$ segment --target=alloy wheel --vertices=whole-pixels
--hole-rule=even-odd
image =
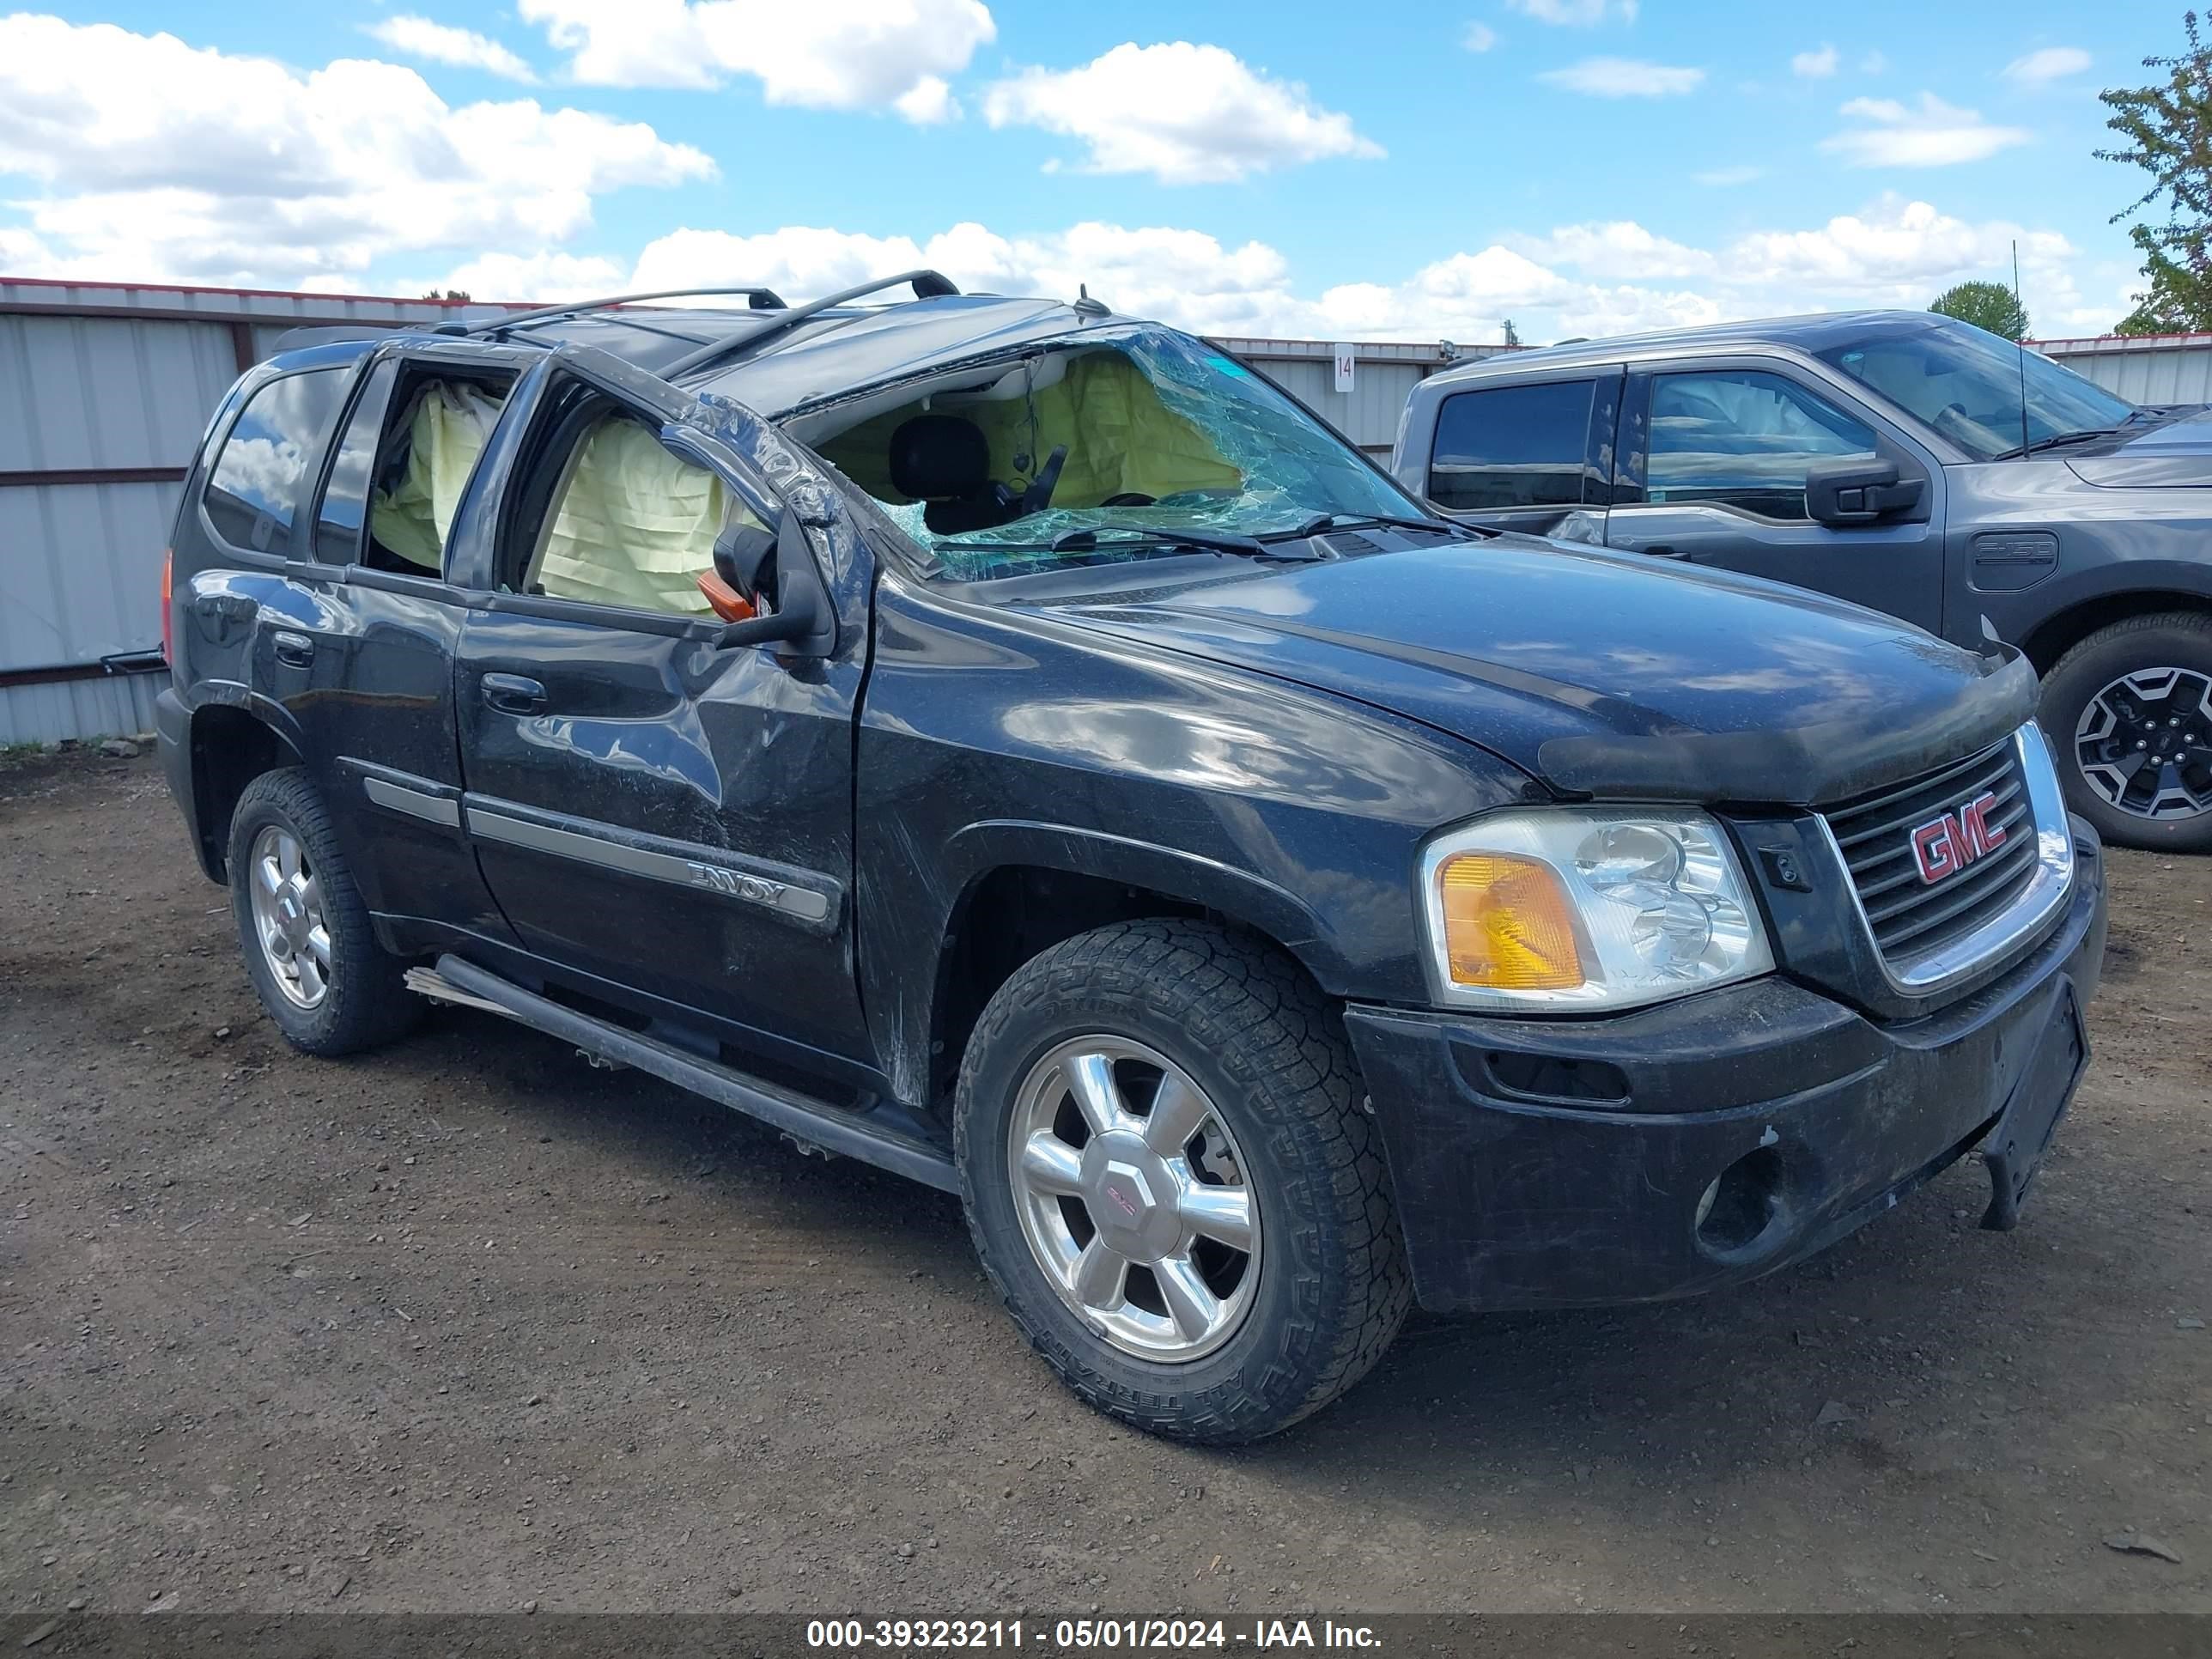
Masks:
[[[331,944],[320,890],[298,837],[281,825],[270,824],[257,834],[250,854],[249,887],[252,917],[265,963],[280,993],[295,1006],[309,1011],[319,1006],[327,994],[331,975]]]
[[[2212,675],[2196,670],[2157,666],[2115,678],[2089,700],[2076,726],[2076,763],[2088,787],[2113,808],[2134,817],[2159,822],[2188,818],[2212,811]]]
[[[1037,1263],[1064,1301],[1091,1328],[1118,1349],[1159,1363],[1188,1363],[1213,1352],[1234,1334],[1256,1296],[1262,1240],[1257,1199],[1235,1138],[1212,1102],[1188,1073],[1157,1051],[1128,1039],[1098,1034],[1064,1042],[1036,1061],[1019,1087],[1009,1128],[1009,1170],[1023,1233]]]

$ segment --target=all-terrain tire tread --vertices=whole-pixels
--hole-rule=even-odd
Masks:
[[[1268,1243],[1293,1227],[1311,1230],[1308,1241],[1324,1267],[1303,1291],[1293,1328],[1263,1374],[1175,1403],[1152,1400],[1103,1374],[1024,1307],[976,1224],[978,1178],[1000,1179],[1000,1160],[986,1174],[962,1159],[963,1188],[979,1253],[1009,1310],[1032,1344],[1082,1398],[1139,1426],[1171,1437],[1218,1443],[1243,1443],[1280,1431],[1338,1397],[1373,1368],[1410,1309],[1412,1288],[1381,1145],[1340,1017],[1293,961],[1268,945],[1204,922],[1160,919],[1113,924],[1054,945],[1016,971],[987,1006],[963,1056],[955,1139],[964,1146],[978,1062],[1024,1011],[1076,1006],[1102,996],[1134,999],[1190,1035],[1243,1090],[1305,1175],[1284,1205],[1294,1213],[1262,1218]]]

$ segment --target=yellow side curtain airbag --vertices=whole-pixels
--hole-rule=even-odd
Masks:
[[[712,567],[714,544],[722,526],[727,504],[725,489],[716,475],[679,460],[645,427],[631,420],[612,417],[593,428],[582,443],[544,549],[538,579],[549,596],[665,612],[708,615],[712,610],[696,584],[697,574]]]
[[[1053,498],[1056,507],[1091,507],[1125,492],[1160,497],[1190,489],[1238,489],[1243,475],[1193,422],[1169,408],[1139,367],[1117,349],[1086,350],[1068,362],[1064,377],[1030,395],[972,402],[941,396],[930,405],[933,412],[969,420],[982,431],[989,447],[991,477],[1020,489],[1059,444],[1069,450]],[[921,410],[911,405],[873,417],[823,445],[824,456],[877,500],[907,502],[889,477],[890,437],[900,424]],[[1028,466],[1016,467],[1016,457],[1026,457]]]
[[[474,386],[437,383],[428,387],[417,402],[410,425],[410,452],[403,478],[394,489],[374,492],[370,525],[374,538],[397,556],[434,572],[442,568],[442,550],[463,489],[500,414],[501,404]]]

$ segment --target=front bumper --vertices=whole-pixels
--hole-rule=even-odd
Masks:
[[[2094,994],[2105,949],[2106,899],[2101,849],[2093,829],[2075,818],[2076,884],[2063,921],[2031,955],[1990,983],[1923,1018],[1884,1023],[1780,975],[1607,1018],[1528,1020],[1354,1006],[1346,1015],[1383,1139],[1419,1303],[1438,1311],[1607,1304],[1682,1297],[1747,1280],[1803,1259],[1872,1218],[1969,1150],[2059,1046],[2044,1040]]]

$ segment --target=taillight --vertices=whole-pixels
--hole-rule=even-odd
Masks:
[[[161,585],[161,627],[164,662],[173,663],[173,550],[165,549],[164,562]]]

